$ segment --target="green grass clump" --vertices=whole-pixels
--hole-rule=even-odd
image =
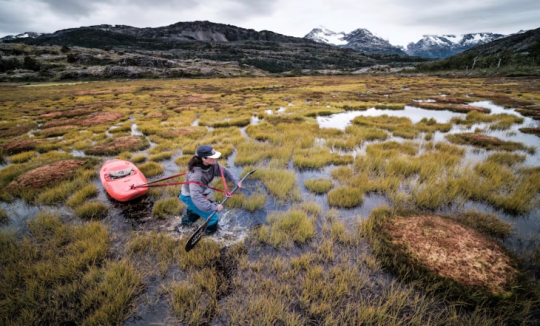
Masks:
[[[74,208],[80,205],[88,198],[96,195],[98,190],[97,191],[97,187],[93,184],[84,187],[75,193],[72,197],[67,200],[66,204],[72,208]]]
[[[87,202],[75,209],[75,211],[76,215],[84,219],[90,219],[99,218],[103,216],[108,209],[108,206],[102,203],[98,202]]]
[[[131,157],[130,161],[134,163],[141,163],[147,160],[147,156],[143,154],[139,154],[132,157]]]
[[[143,164],[138,166],[138,167],[143,174],[147,177],[151,177],[159,175],[163,173],[164,169],[159,163],[153,162],[148,162]]]
[[[526,160],[526,155],[507,153],[494,153],[489,156],[487,160],[489,162],[493,162],[501,165],[505,165],[511,167],[515,165],[515,164],[522,163]]]
[[[129,161],[132,156],[132,153],[130,152],[124,151],[119,154],[117,158],[122,160]]]
[[[36,157],[36,152],[34,151],[27,151],[29,152],[24,152],[11,156],[10,159],[11,163],[14,164],[23,163],[33,158],[34,157]]]
[[[333,188],[333,184],[332,180],[328,179],[309,179],[304,182],[304,186],[310,191],[317,194],[322,194],[326,193],[332,189]]]
[[[535,153],[535,147],[528,147],[521,143],[501,140],[495,137],[488,136],[480,134],[470,133],[463,133],[459,134],[446,135],[446,137],[449,141],[453,143],[467,145],[471,145],[477,147],[484,148],[488,150],[502,150],[509,151],[522,150],[527,151],[530,153]]]
[[[109,260],[109,234],[106,228],[98,222],[92,222],[75,225],[65,224],[57,217],[42,213],[30,221],[28,227],[30,231],[21,240],[14,234],[4,232],[0,233],[0,276],[2,283],[0,290],[3,306],[0,312],[0,319],[10,325],[57,325],[61,324],[94,325],[112,325],[126,319],[130,302],[141,290],[142,277],[127,260],[115,261]]]
[[[515,115],[507,114],[506,113],[490,115],[475,111],[471,111],[466,115],[465,119],[457,117],[452,119],[451,122],[458,124],[466,125],[469,127],[477,123],[491,123],[488,129],[495,130],[506,130],[510,128],[513,124],[521,124],[524,120],[524,119]]]
[[[171,197],[173,198],[161,199],[156,202],[153,207],[153,213],[156,218],[167,218],[172,215],[173,216],[177,216],[181,215],[182,210],[183,206],[181,201],[175,197]]]
[[[333,207],[346,208],[353,208],[358,206],[363,203],[364,197],[362,191],[358,189],[350,187],[344,186],[343,187],[339,187],[333,190],[328,193],[328,201],[329,205]]]
[[[245,199],[242,204],[242,208],[248,211],[253,212],[257,210],[263,209],[266,201],[266,194],[262,193],[256,193],[258,194],[253,194],[248,198]]]
[[[151,155],[149,159],[150,161],[155,162],[166,160],[171,158],[173,154],[172,152],[162,152],[162,153]]]
[[[404,143],[393,141],[388,141],[390,142],[378,143],[369,145],[366,149],[367,154],[384,158],[386,158],[399,155],[400,153],[412,156],[416,155],[418,151],[418,147],[413,144],[408,142]]]
[[[250,177],[253,179],[260,178],[263,182],[268,192],[277,198],[283,200],[295,200],[298,196],[297,179],[294,171],[285,170],[283,169],[264,168],[259,170]],[[243,171],[251,171],[253,167],[246,167]]]
[[[320,169],[328,165],[334,164],[337,165],[344,165],[352,163],[355,159],[350,155],[345,155],[341,156],[336,153],[330,153],[329,149],[323,148],[320,149],[316,148],[309,148],[311,149],[295,150],[293,157],[293,162],[294,166],[298,168],[313,169]]]
[[[258,240],[262,243],[267,243],[275,247],[283,246],[290,247],[295,242],[300,243],[304,243],[313,237],[315,231],[314,222],[309,219],[305,212],[293,209],[283,213],[272,213],[267,220],[269,225],[262,226],[258,232]]]

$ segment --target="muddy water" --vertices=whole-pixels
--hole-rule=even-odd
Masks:
[[[523,117],[525,121],[521,124],[516,124],[507,130],[489,130],[489,124],[475,124],[469,128],[462,126],[455,126],[447,133],[436,132],[433,136],[433,141],[447,142],[444,135],[453,133],[472,132],[477,128],[484,129],[486,134],[508,141],[521,142],[528,146],[538,146],[536,153],[518,152],[526,156],[525,166],[540,166],[540,138],[534,135],[522,133],[519,128],[540,126],[540,122],[521,115],[513,109],[508,109],[494,104],[490,101],[469,102],[470,105],[491,109],[492,114],[505,113]],[[514,230],[516,234],[507,240],[508,246],[516,250],[524,246],[529,246],[533,243],[540,241],[540,206],[523,216],[514,216],[506,214],[501,210],[497,210],[487,204],[468,201],[460,205],[456,205],[439,209],[437,212],[446,213],[457,213],[467,210],[476,210],[496,214],[506,221],[514,224]],[[343,130],[350,125],[352,120],[358,116],[380,116],[385,114],[390,116],[407,117],[415,123],[424,118],[433,118],[439,123],[447,123],[454,117],[465,117],[466,114],[443,111],[429,111],[407,105],[404,110],[377,110],[373,108],[363,111],[352,111],[336,114],[326,117],[317,117],[320,128],[337,128]],[[379,205],[388,204],[388,200],[384,197],[381,198],[366,196],[364,203],[361,207],[350,212],[340,211],[340,216],[351,216],[359,211],[362,216],[367,216],[371,209]],[[472,164],[483,161],[493,152],[465,145],[466,154],[462,165]],[[367,142],[360,147],[352,151],[342,153],[351,154],[365,154],[365,149],[371,142]],[[328,169],[311,175],[311,177],[322,176],[329,177]],[[404,138],[394,137],[388,139],[403,142]],[[299,173],[301,179],[303,173]]]

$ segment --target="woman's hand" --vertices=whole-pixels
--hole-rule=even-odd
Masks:
[[[240,182],[236,185],[240,188],[242,188],[242,182]]]
[[[222,205],[218,205],[218,209],[217,210],[218,212],[222,210],[223,208],[223,206]]]

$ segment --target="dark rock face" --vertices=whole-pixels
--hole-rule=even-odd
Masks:
[[[456,35],[424,35],[424,37],[416,43],[410,43],[407,48],[407,54],[417,56],[432,58],[445,58],[464,51],[479,45],[488,43],[506,36],[505,35],[492,33],[470,33],[472,34]]]
[[[392,45],[386,40],[373,34],[368,30],[362,28],[355,30],[348,34],[343,32],[339,33],[334,32],[322,26],[314,29],[303,38],[308,39],[321,43],[324,43],[346,48],[351,48],[357,51],[367,53],[393,54],[406,55],[406,54],[400,47]]]
[[[246,29],[230,25],[213,23],[206,21],[197,21],[193,22],[181,22],[167,26],[154,28],[140,28],[123,25],[99,25],[69,29],[61,30],[49,35],[51,37],[60,37],[68,33],[79,31],[90,30],[108,32],[126,35],[139,38],[155,39],[159,39],[175,41],[192,41],[215,42],[259,41],[297,43],[306,43],[304,39],[284,35],[268,31],[264,31],[258,32],[252,29]]]
[[[40,36],[44,34],[43,33],[27,32],[16,35],[9,35],[2,38],[0,38],[0,42],[1,42],[5,40],[7,41],[12,40],[28,38],[35,38]]]

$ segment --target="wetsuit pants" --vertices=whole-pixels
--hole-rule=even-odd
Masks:
[[[189,225],[195,222],[199,217],[203,217],[205,220],[214,212],[205,212],[199,209],[193,202],[190,196],[179,195],[179,197],[187,206],[187,211],[186,215],[182,220],[182,224]],[[217,211],[212,217],[208,225],[206,233],[211,234],[209,233],[214,233],[217,229],[219,217]]]

